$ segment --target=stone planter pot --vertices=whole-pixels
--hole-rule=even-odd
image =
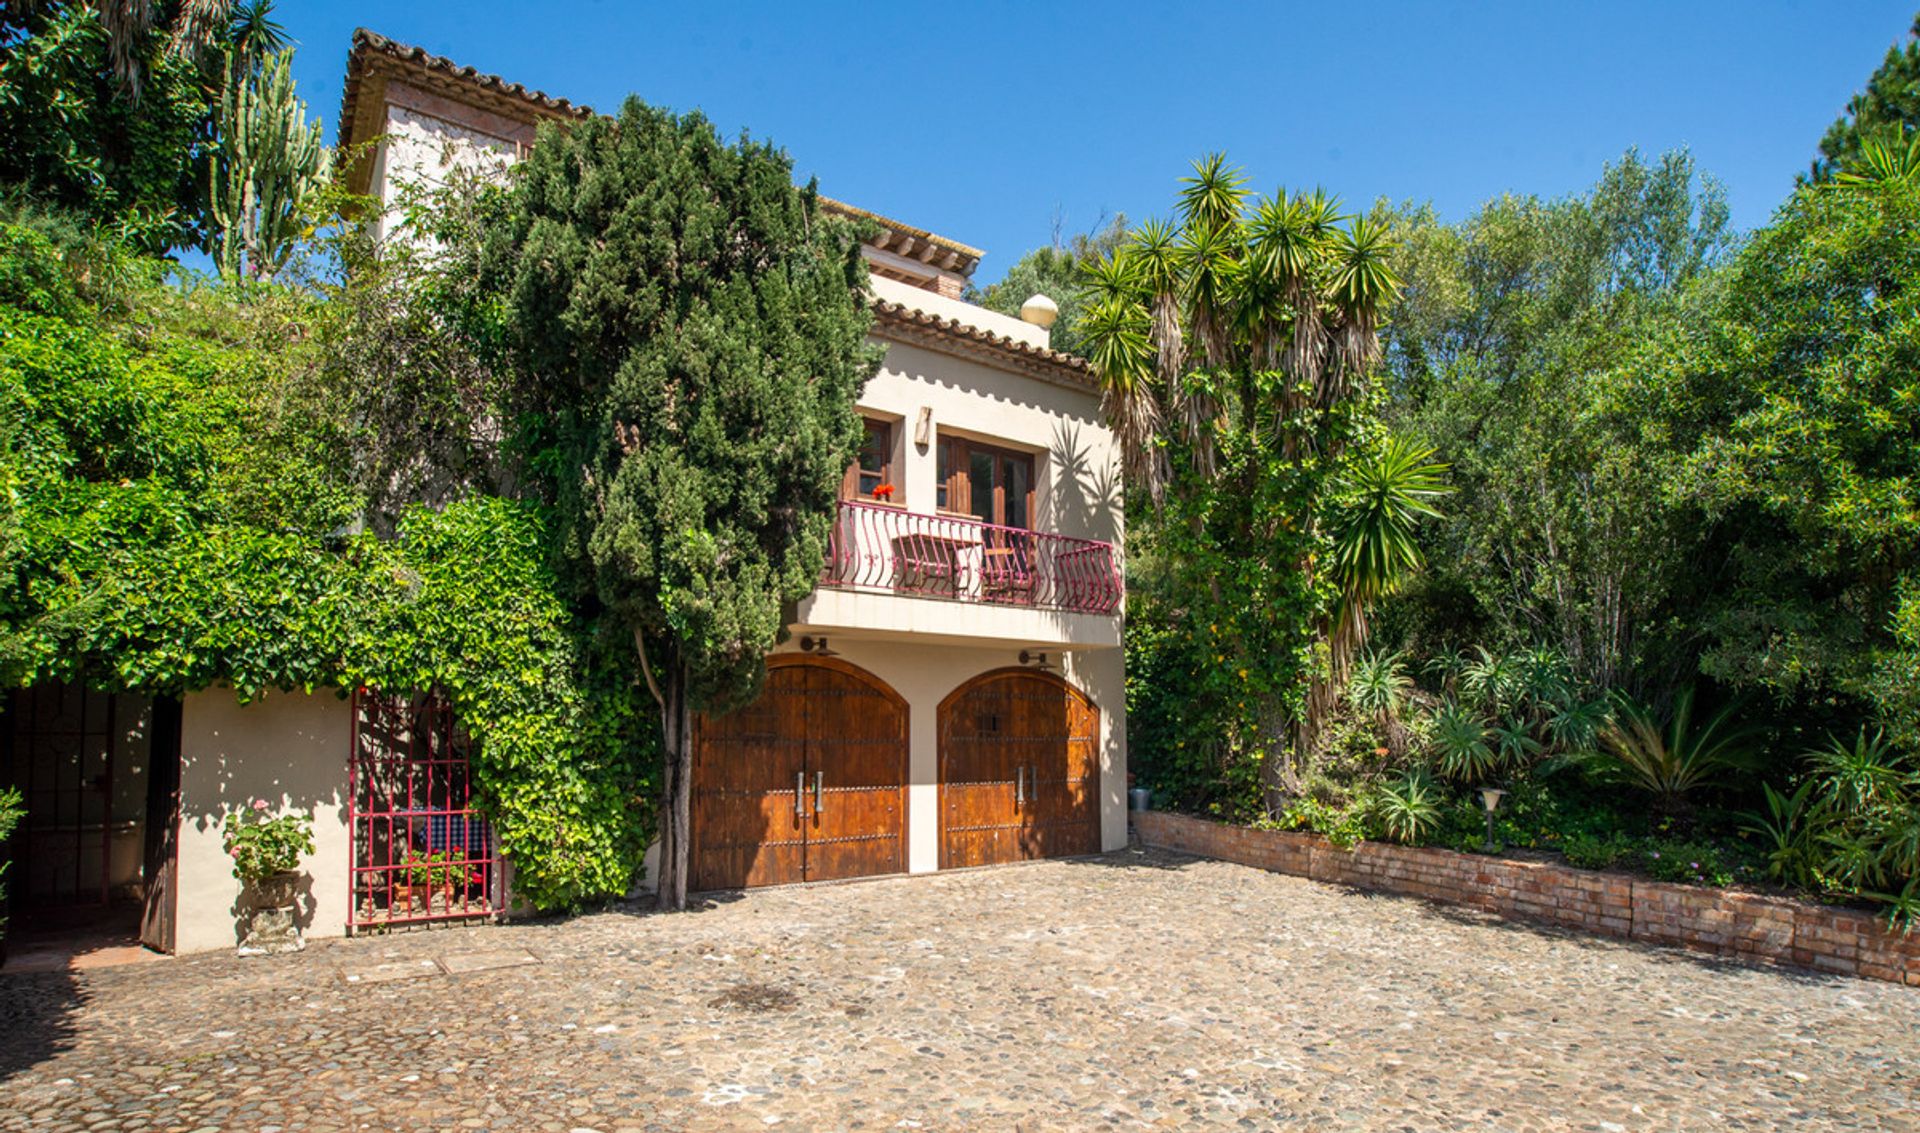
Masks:
[[[260,955],[300,951],[306,946],[298,925],[298,890],[302,875],[296,872],[284,872],[250,884],[244,897],[246,927],[238,950],[241,955]]]

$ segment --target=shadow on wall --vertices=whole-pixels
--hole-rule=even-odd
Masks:
[[[304,933],[312,928],[319,914],[321,886],[337,884],[346,897],[348,854],[346,831],[348,742],[345,697],[323,692],[312,694],[273,694],[245,706],[223,693],[205,693],[190,706],[182,744],[180,918],[187,921],[213,893],[231,893],[226,909],[237,942],[251,908],[250,895],[240,889],[224,849],[224,825],[228,814],[250,810],[254,799],[266,799],[273,815],[294,812],[313,816],[315,853],[303,857],[295,920]]]
[[[0,1028],[0,1082],[32,1068],[73,1047],[78,1030],[76,1018],[90,999],[78,976],[68,971],[0,974],[0,1019],[6,1024]]]
[[[1112,460],[1097,465],[1093,448],[1083,440],[1081,426],[1068,420],[1056,423],[1048,457],[1054,466],[1041,520],[1047,530],[1066,535],[1119,543],[1124,503],[1122,481]]]

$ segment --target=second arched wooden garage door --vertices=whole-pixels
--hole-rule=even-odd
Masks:
[[[975,677],[948,696],[938,708],[942,869],[1099,852],[1099,763],[1099,713],[1091,701],[1061,678],[1031,669],[1002,669]]]
[[[721,717],[696,717],[691,792],[690,887],[699,891],[905,872],[906,864],[907,709],[903,699],[876,677],[844,661],[774,656],[761,695],[753,704]]]

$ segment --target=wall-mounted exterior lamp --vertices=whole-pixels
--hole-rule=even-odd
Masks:
[[[1052,667],[1045,652],[1030,652],[1023,649],[1018,656],[1019,663],[1024,666],[1030,666],[1043,671],[1050,671]]]
[[[932,411],[930,406],[921,406],[918,411],[913,435],[915,445],[923,447],[931,443],[932,429]]]
[[[831,649],[826,637],[803,636],[800,640],[800,648],[802,652],[821,657],[830,657],[838,655],[837,651]]]

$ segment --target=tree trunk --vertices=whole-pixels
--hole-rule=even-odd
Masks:
[[[691,723],[686,700],[686,679],[684,667],[676,663],[667,667],[660,686],[664,747],[664,764],[657,891],[658,908],[679,911],[686,907],[690,842]]]

